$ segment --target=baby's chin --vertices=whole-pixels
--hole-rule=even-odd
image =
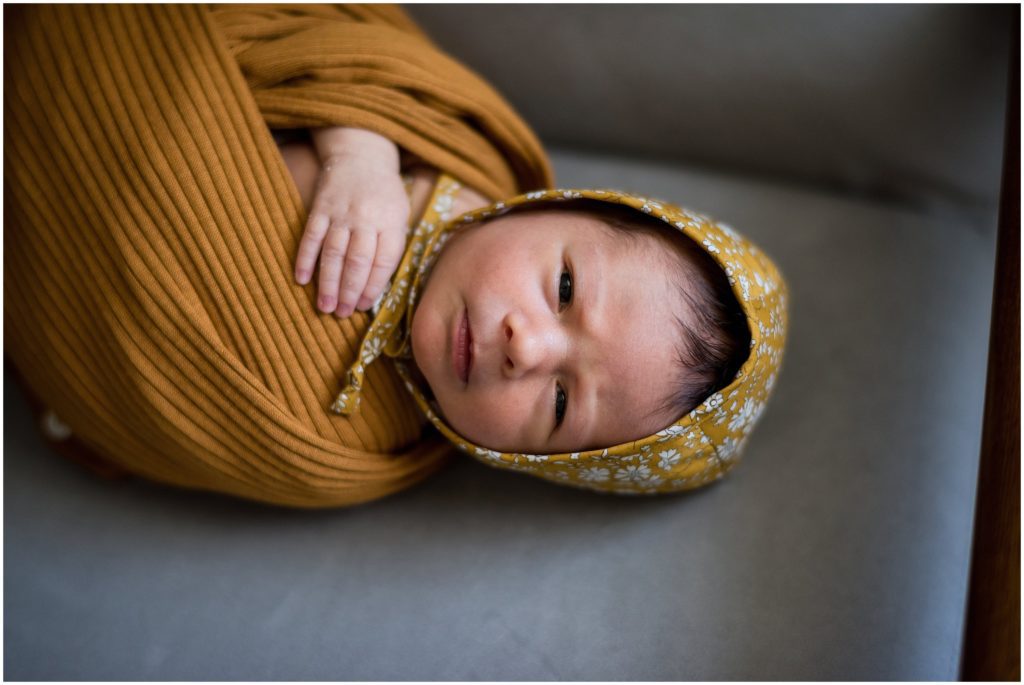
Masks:
[[[480,442],[473,436],[464,431],[461,422],[452,420],[442,401],[417,363],[414,356],[411,364],[406,365],[414,382],[422,391],[436,417],[462,438],[478,446],[486,446]]]

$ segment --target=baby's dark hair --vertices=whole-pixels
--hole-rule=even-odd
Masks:
[[[556,209],[585,213],[596,218],[615,235],[634,242],[645,236],[653,238],[663,245],[678,268],[672,270],[679,276],[673,285],[693,314],[694,326],[687,325],[679,316],[675,317],[680,335],[676,353],[680,372],[673,392],[654,413],[666,413],[673,409],[677,418],[685,415],[701,404],[706,398],[731,383],[749,355],[751,336],[746,317],[729,284],[727,274],[701,246],[657,217],[647,215],[625,206],[587,199],[558,201],[532,208],[538,210]]]

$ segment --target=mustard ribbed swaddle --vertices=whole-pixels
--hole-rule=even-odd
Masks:
[[[299,287],[291,272],[306,213],[268,129],[346,124],[376,130],[482,192],[500,197],[551,184],[548,162],[535,138],[504,101],[478,78],[436,50],[396,7],[76,5],[5,8],[5,352],[37,396],[71,426],[77,439],[104,458],[154,480],[292,506],[348,505],[375,499],[420,481],[441,466],[451,448],[446,441],[419,439],[424,422],[390,364],[370,367],[359,413],[347,418],[327,412],[368,322],[362,313],[344,320],[315,312],[312,286]]]

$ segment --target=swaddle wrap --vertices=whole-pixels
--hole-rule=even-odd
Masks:
[[[786,287],[779,270],[761,250],[728,226],[668,203],[613,190],[553,189],[526,193],[436,224],[421,224],[409,245],[393,283],[363,341],[359,358],[347,374],[346,385],[331,408],[344,414],[356,411],[364,369],[382,353],[394,357],[406,386],[432,424],[459,449],[491,465],[538,476],[559,483],[601,491],[627,494],[672,492],[696,488],[720,478],[737,464],[738,458],[762,412],[778,376],[785,339],[787,318]],[[726,273],[732,290],[745,315],[751,333],[750,354],[732,382],[671,425],[645,438],[597,450],[545,455],[497,452],[463,438],[446,423],[427,386],[421,388],[409,366],[413,364],[408,331],[418,299],[434,261],[448,238],[459,230],[474,230],[474,223],[521,209],[575,199],[588,199],[625,206],[664,221],[669,230],[678,230],[701,246]],[[440,209],[450,205],[448,198],[458,184],[442,175],[431,203]]]
[[[325,411],[369,324],[363,312],[343,320],[315,311],[316,285],[298,286],[292,268],[307,216],[269,129],[343,125],[374,130],[489,196],[501,197],[552,184],[548,162],[536,138],[506,102],[476,75],[437,49],[398,8],[386,6],[123,5],[5,6],[4,116],[5,252],[5,351],[33,394],[72,430],[67,441],[122,469],[157,481],[279,504],[306,507],[343,506],[372,500],[417,484],[444,464],[454,450],[432,432],[424,439],[425,420],[390,364],[371,368],[360,414],[345,418]]]

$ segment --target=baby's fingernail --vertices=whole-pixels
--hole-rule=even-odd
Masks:
[[[305,285],[307,283],[309,276],[309,272],[302,270],[296,272],[296,278],[299,284]]]
[[[341,318],[345,318],[353,313],[352,305],[344,304],[339,306],[335,314]]]
[[[357,305],[357,309],[364,310],[369,308],[373,304],[373,300],[366,297],[361,297]]]
[[[334,308],[334,303],[333,298],[326,296],[320,298],[319,305],[322,311],[326,313],[332,311]]]

